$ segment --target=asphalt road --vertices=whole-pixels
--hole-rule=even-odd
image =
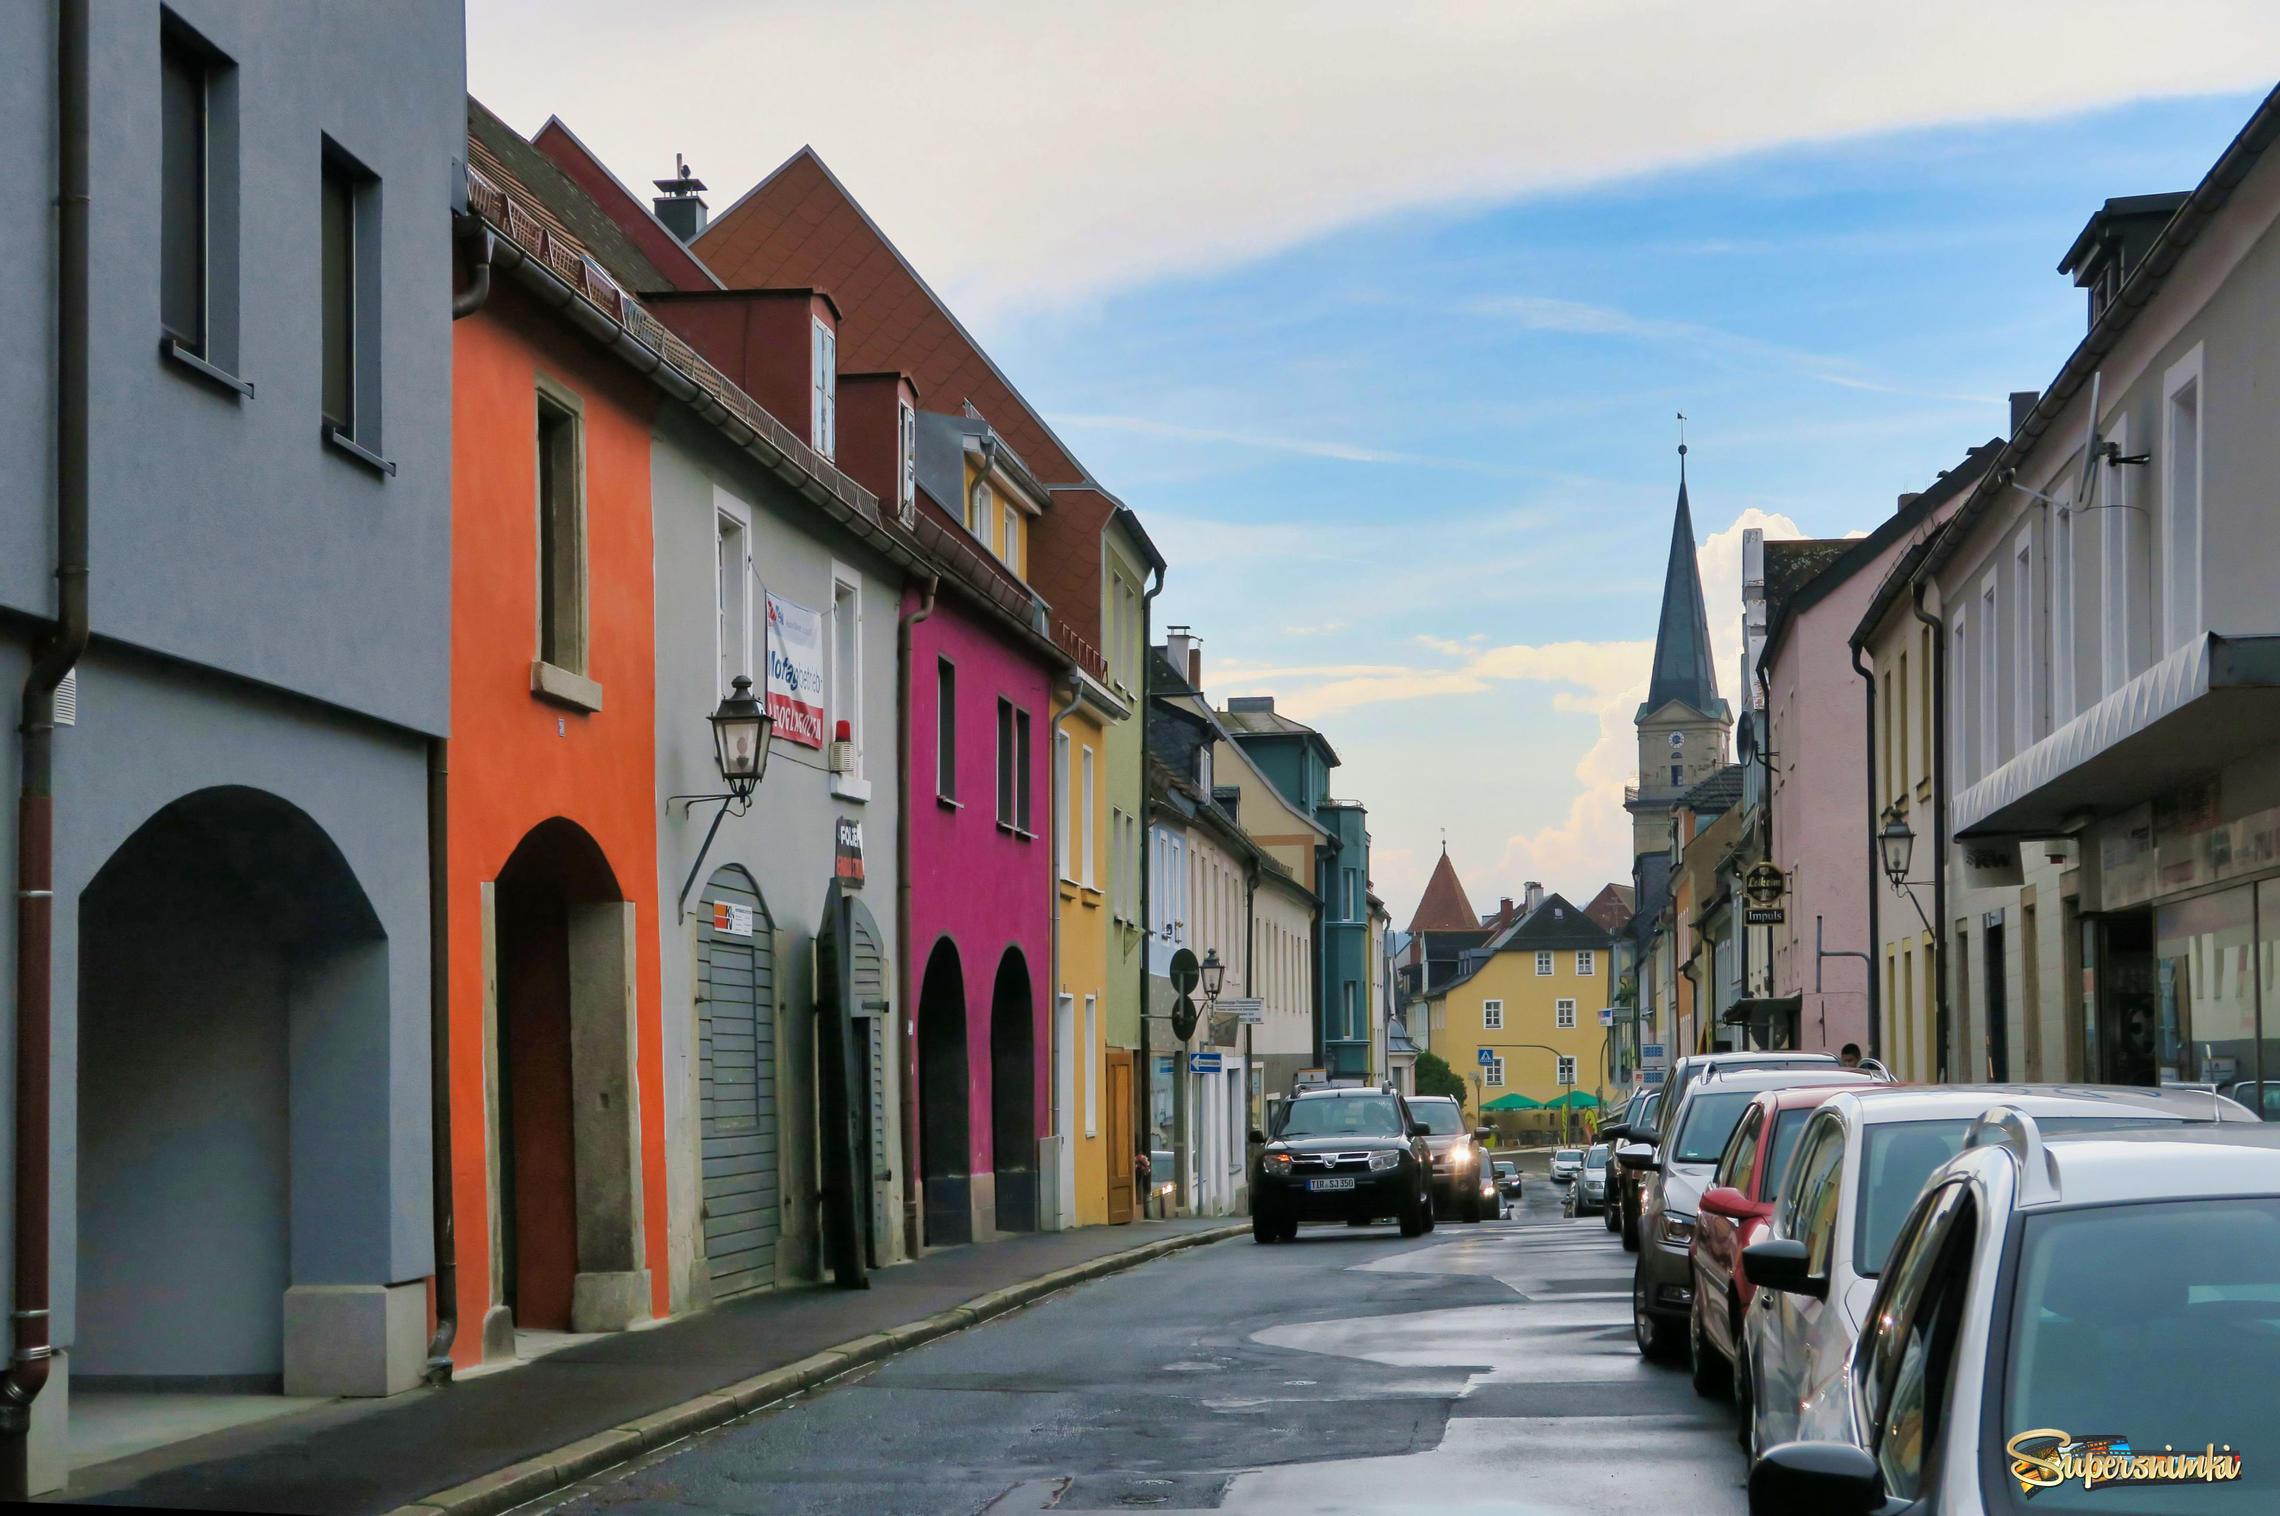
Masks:
[[[1711,1516],[1745,1510],[1732,1409],[1696,1398],[1682,1369],[1644,1365],[1631,1342],[1627,1308],[1631,1260],[1597,1217],[1561,1218],[1555,1188],[1536,1176],[1514,1220],[1452,1223],[1411,1242],[1391,1228],[1304,1227],[1293,1244],[1259,1247],[1247,1239],[1191,1250],[1059,1295],[1012,1316],[896,1358],[867,1375],[665,1450],[628,1472],[577,1489],[551,1503],[581,1516],[680,1516],[684,1513],[993,1513],[1132,1511],[1632,1513],[1668,1509]]]

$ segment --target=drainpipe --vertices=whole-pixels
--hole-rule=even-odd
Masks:
[[[88,643],[89,6],[87,0],[59,0],[57,58],[58,126],[56,624],[38,645],[22,693],[18,828],[14,1112],[13,1276],[10,1357],[0,1381],[0,1436],[7,1443],[0,1469],[0,1497],[29,1498],[31,1406],[48,1378],[51,1347],[49,1309],[53,878],[53,695]]]
[[[906,992],[904,1002],[906,1055],[902,1094],[901,1160],[904,1177],[903,1220],[906,1258],[917,1259],[924,1250],[918,1152],[918,1050],[916,1032],[918,991],[914,975],[923,973],[923,966],[917,963],[912,938],[912,772],[915,765],[912,725],[914,628],[932,615],[939,586],[939,575],[929,574],[917,605],[901,617],[898,626],[897,730],[900,754],[898,803],[896,903],[898,939],[901,945]]]
[[[1140,1068],[1134,1081],[1135,1134],[1151,1157],[1150,1189],[1157,1183],[1152,1170],[1152,1081],[1153,1071],[1148,1002],[1148,962],[1155,931],[1151,910],[1152,812],[1146,775],[1148,688],[1152,659],[1152,607],[1164,584],[1164,570],[1160,566],[1153,569],[1153,584],[1143,592],[1143,638],[1139,676],[1139,711],[1142,757],[1137,811],[1140,822],[1140,918],[1143,930],[1143,944],[1138,963]]]
[[[1050,1028],[1059,1029],[1058,1006],[1063,993],[1061,961],[1061,916],[1058,890],[1060,871],[1058,864],[1063,849],[1071,849],[1070,841],[1057,835],[1048,857]],[[1073,831],[1081,828],[1073,811],[1082,801],[1058,752],[1058,737],[1062,723],[1078,704],[1080,695],[1079,673],[1071,666],[1068,702],[1052,714],[1047,730],[1047,751],[1054,787],[1068,785],[1071,802],[1069,825]],[[1061,1144],[1056,1146],[1056,1162],[1074,1161],[1061,1155],[1072,1134],[1060,1130]],[[1054,1060],[1053,1072],[1057,1075],[1060,1053],[1048,1035],[1048,1056]],[[1057,1128],[1063,1125],[1064,1113],[1056,1109],[1054,1115]],[[1063,1228],[1074,1226],[1073,1218],[1063,1217]],[[1074,1100],[1073,1083],[1064,1093]],[[1059,1173],[1052,1176],[1058,1196]]]
[[[428,744],[427,789],[427,836],[429,912],[429,966],[431,1061],[431,1190],[435,1259],[434,1287],[436,1328],[427,1351],[426,1382],[437,1387],[450,1384],[453,1372],[452,1350],[458,1325],[451,1108],[448,852],[448,740],[432,737]]]
[[[1925,583],[1919,575],[1910,582],[1914,617],[1933,632],[1932,693],[1934,876],[1933,946],[1936,1017],[1936,1080],[1947,1083],[1950,1060],[1951,1003],[1948,976],[1946,881],[1946,800],[1948,796],[1948,758],[1946,661],[1947,640],[1943,619],[1924,609]]]
[[[1867,871],[1868,877],[1868,938],[1872,955],[1868,964],[1868,1057],[1881,1062],[1881,1007],[1878,965],[1873,955],[1879,946],[1879,886],[1882,881],[1878,839],[1880,814],[1876,803],[1877,711],[1875,673],[1863,663],[1859,643],[1851,644],[1852,667],[1864,682],[1865,704],[1865,766],[1868,825]]]
[[[455,322],[473,314],[486,303],[491,288],[494,236],[488,229],[481,229],[470,217],[463,226],[476,226],[475,230],[462,232],[461,239],[465,245],[472,280],[467,290],[455,292],[452,304],[452,318]]]

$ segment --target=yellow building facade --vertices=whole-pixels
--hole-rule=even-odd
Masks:
[[[1467,1110],[1477,1115],[1484,1104],[1516,1091],[1543,1106],[1576,1090],[1599,1101],[1605,1099],[1608,1030],[1600,1017],[1612,999],[1610,935],[1557,893],[1543,896],[1518,921],[1467,957],[1461,975],[1433,996],[1433,1043],[1468,1086]]]
[[[1059,973],[1053,1009],[1053,1072],[1056,1133],[1069,1156],[1063,1160],[1070,1221],[1077,1226],[1108,1222],[1107,1008],[1111,937],[1122,913],[1127,869],[1115,837],[1108,797],[1108,735],[1111,724],[1130,718],[1128,708],[1112,691],[1082,673],[1075,675],[1074,699],[1055,731],[1053,748],[1056,952]]]

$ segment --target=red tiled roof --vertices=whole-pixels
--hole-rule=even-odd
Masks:
[[[1583,910],[1584,915],[1610,933],[1620,933],[1634,915],[1633,890],[1627,885],[1608,883]]]
[[[1481,924],[1467,897],[1450,859],[1445,851],[1441,854],[1407,930],[1412,933],[1427,931],[1480,931]]]

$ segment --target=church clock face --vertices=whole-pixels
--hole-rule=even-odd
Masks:
[[[1685,743],[1685,733],[1673,731],[1669,736],[1670,746],[1675,750],[1683,747]]]

